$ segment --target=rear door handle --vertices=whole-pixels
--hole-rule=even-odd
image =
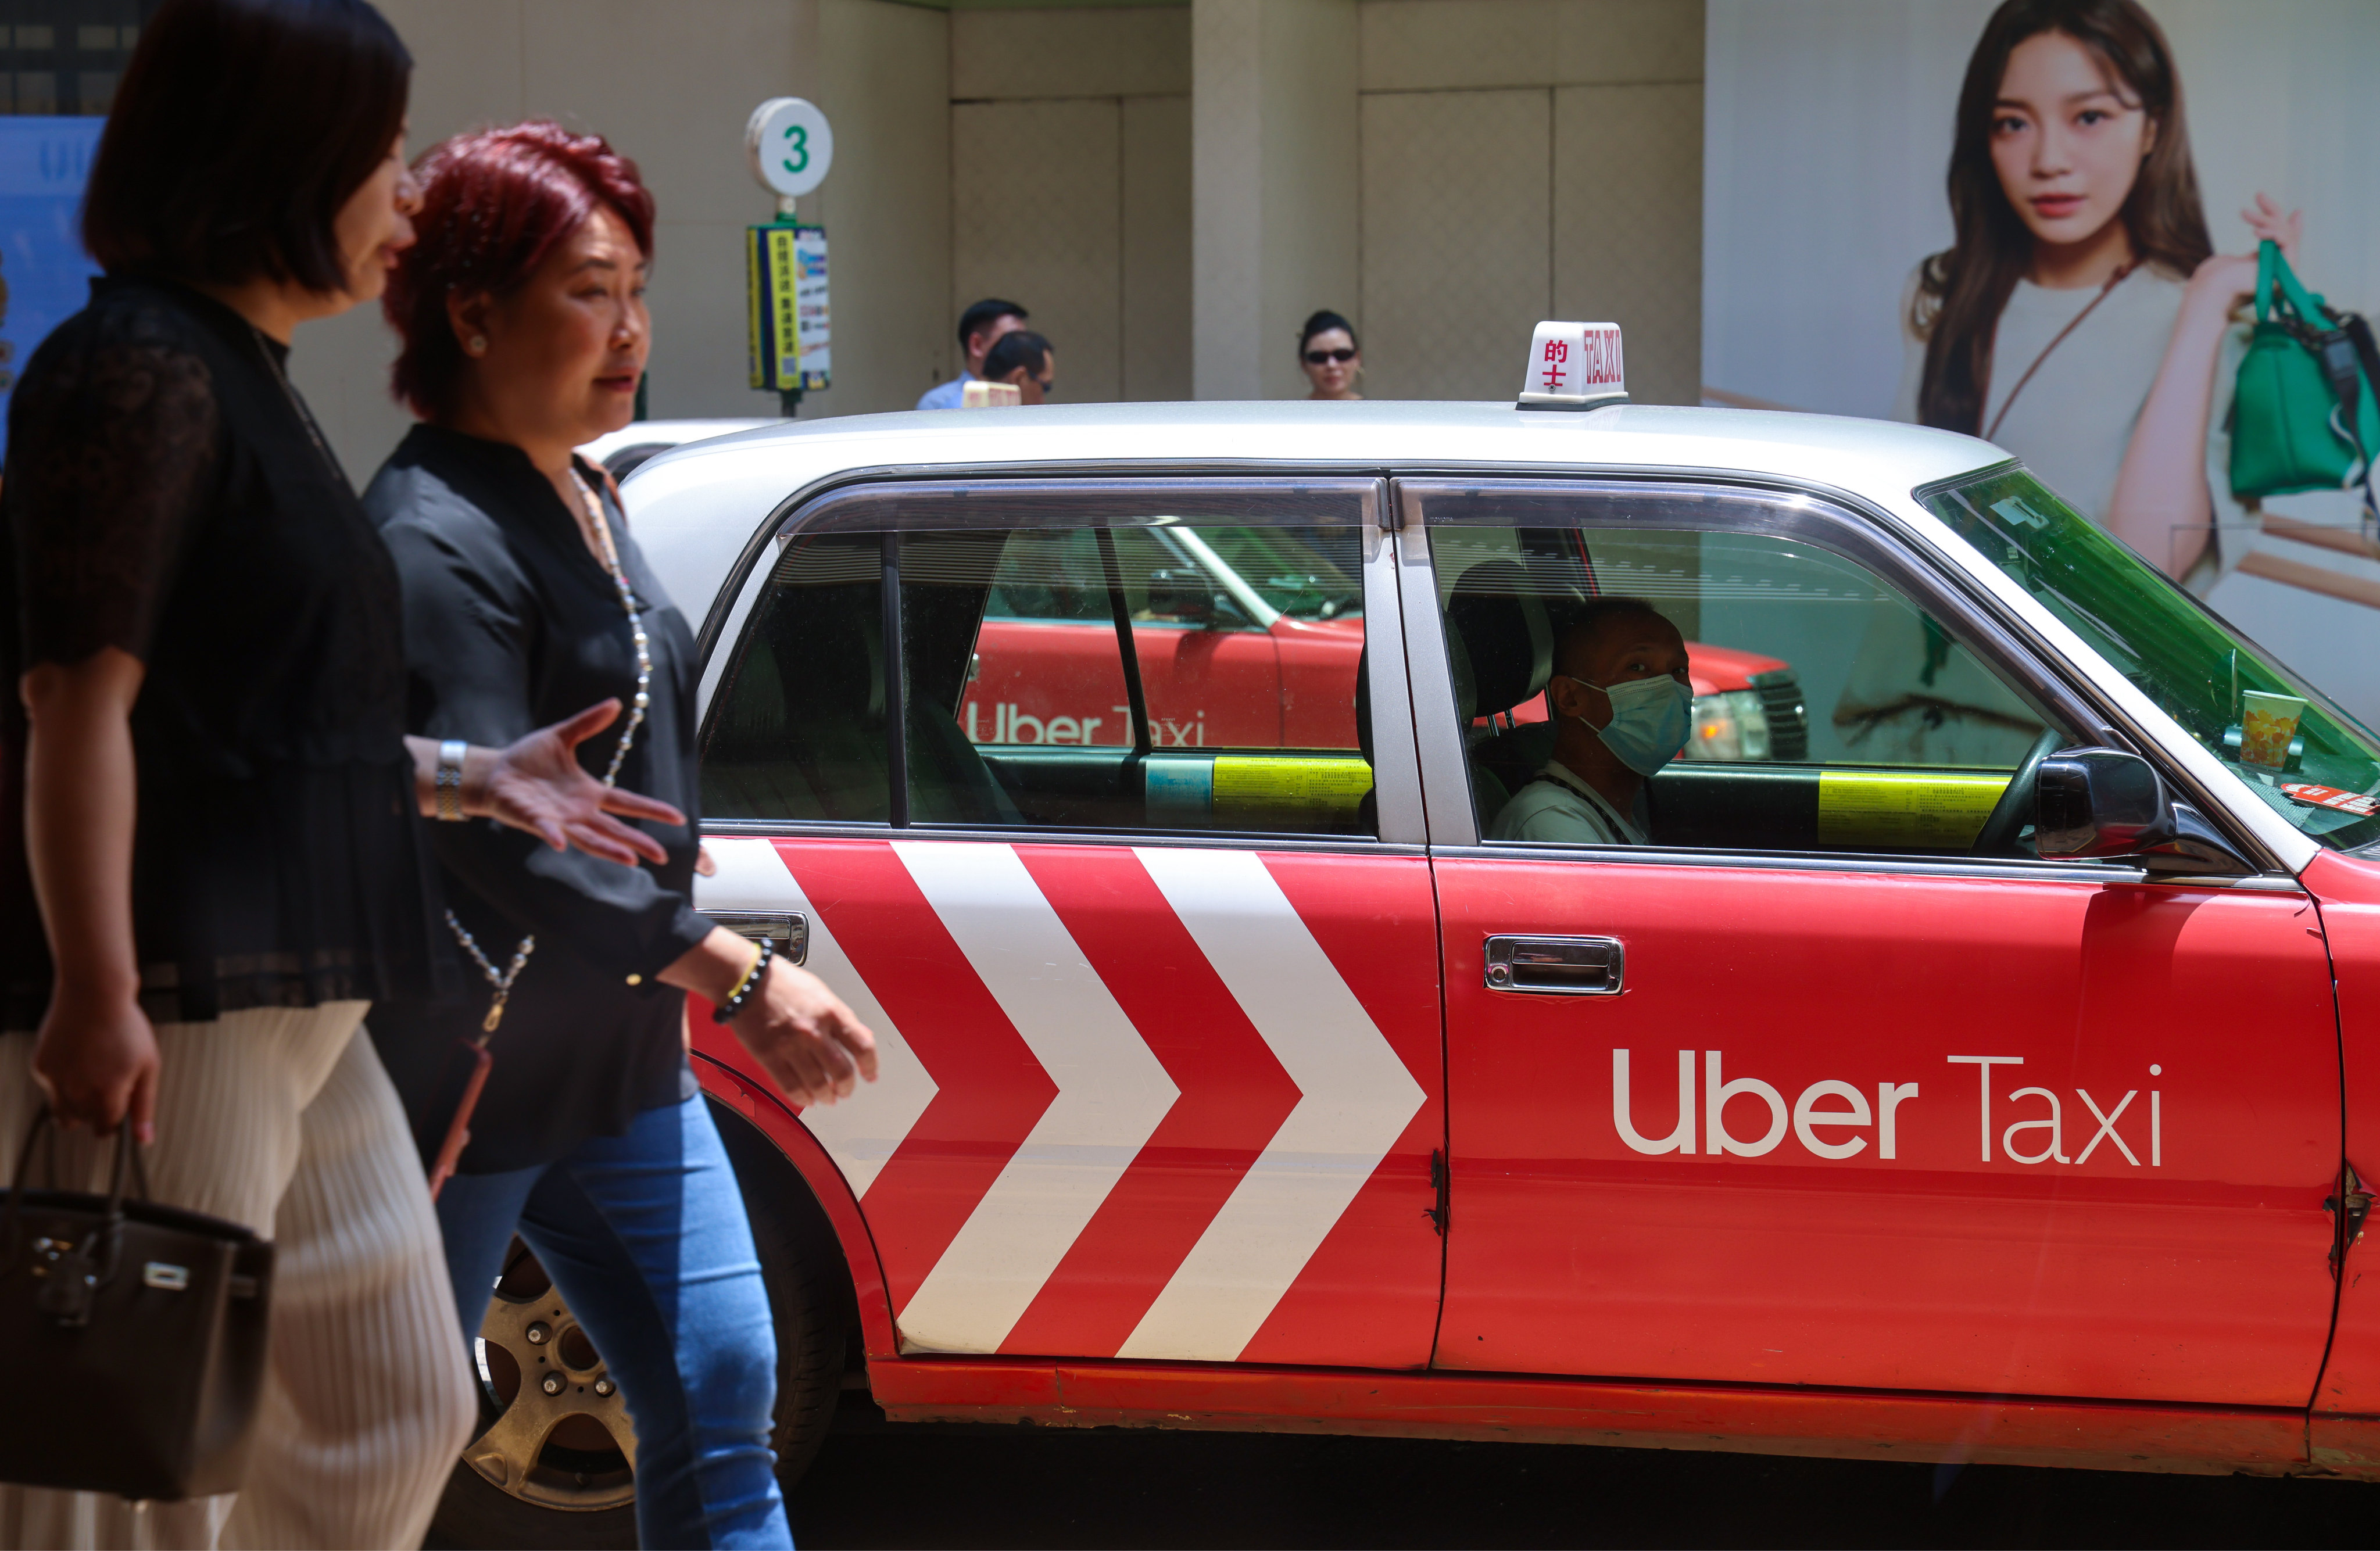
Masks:
[[[1623,989],[1624,947],[1618,938],[1569,936],[1489,936],[1486,940],[1485,985],[1489,990],[1572,996],[1617,995]]]
[[[702,912],[718,925],[757,942],[764,939],[774,940],[778,956],[797,966],[806,963],[808,931],[806,915],[798,913],[777,913],[711,909]]]

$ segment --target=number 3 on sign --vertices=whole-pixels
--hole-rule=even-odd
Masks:
[[[762,186],[775,194],[792,199],[816,190],[830,171],[833,153],[833,136],[826,116],[813,104],[799,98],[783,97],[765,101],[754,112],[747,125],[746,148],[748,167]]]

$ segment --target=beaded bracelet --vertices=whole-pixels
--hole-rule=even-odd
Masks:
[[[759,951],[754,962],[742,979],[726,999],[715,1007],[712,1016],[716,1024],[726,1024],[737,1016],[764,980],[767,969],[775,952],[773,939],[762,937],[759,943]]]

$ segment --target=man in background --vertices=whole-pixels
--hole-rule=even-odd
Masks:
[[[986,355],[1004,334],[1023,329],[1029,315],[1023,306],[998,298],[984,298],[966,309],[959,321],[956,334],[965,355],[965,366],[959,377],[930,389],[917,402],[918,410],[960,408],[965,382],[983,378]]]
[[[986,354],[981,371],[983,381],[1011,384],[1019,389],[1021,406],[1043,404],[1054,390],[1054,349],[1045,338],[1033,331],[1019,329],[1002,336]]]

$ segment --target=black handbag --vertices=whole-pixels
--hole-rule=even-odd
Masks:
[[[128,1123],[120,1127],[109,1194],[30,1188],[28,1170],[38,1141],[50,1131],[51,1180],[55,1181],[54,1121],[44,1106],[29,1130],[0,1217],[0,1373],[6,1375],[7,1402],[0,1407],[0,1480],[37,1487],[100,1492],[134,1499],[171,1500],[237,1490],[242,1482],[266,1363],[273,1246],[242,1225],[148,1201],[145,1175],[137,1199],[127,1198],[128,1176],[142,1175]]]

